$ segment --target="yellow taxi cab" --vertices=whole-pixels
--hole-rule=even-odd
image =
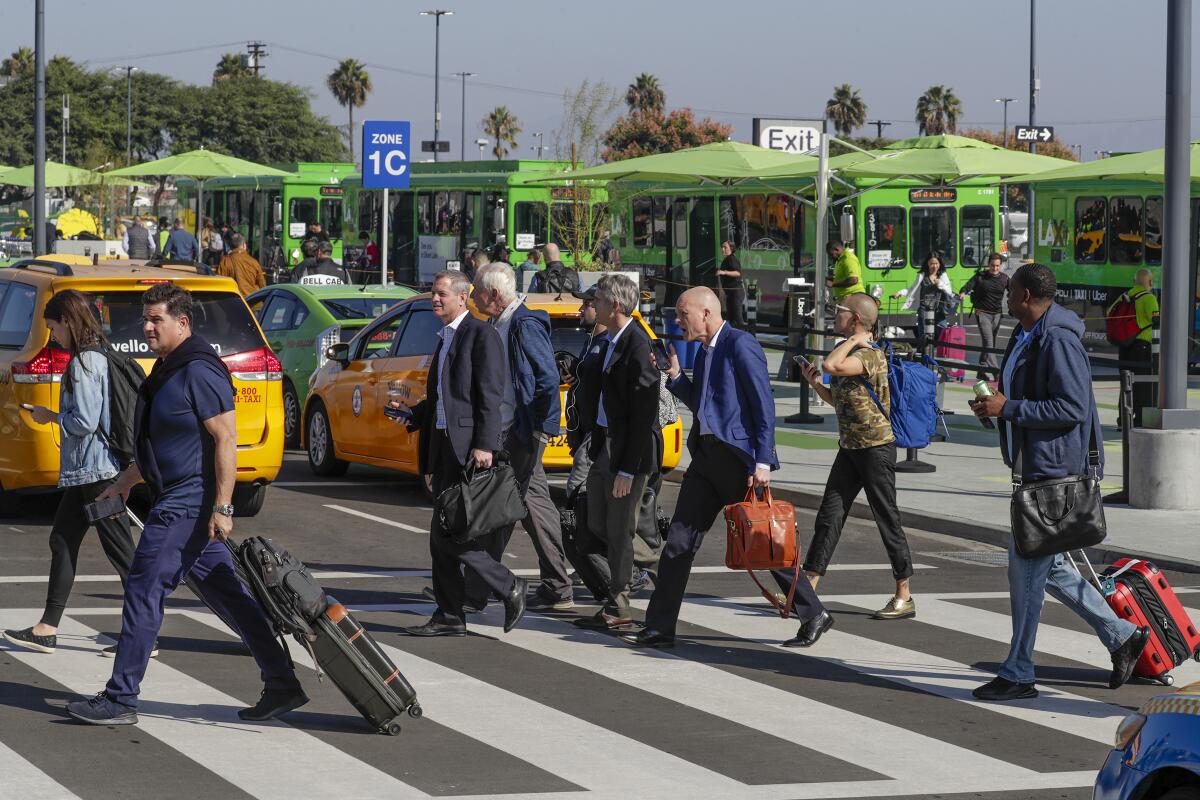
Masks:
[[[425,398],[429,368],[442,324],[432,311],[429,294],[421,294],[402,301],[365,328],[348,343],[333,344],[326,352],[326,361],[312,374],[301,429],[311,468],[315,474],[325,476],[344,474],[350,462],[381,466],[414,475],[418,472],[418,435],[382,415],[389,398],[389,384],[399,380],[398,399],[411,406]],[[580,353],[589,334],[579,323],[579,302],[559,299],[554,294],[529,294],[526,299],[527,308],[546,311],[551,319],[551,339],[555,352]],[[566,443],[565,384],[562,391],[562,434],[551,439],[543,455],[543,465],[549,470],[569,469],[573,462]],[[679,463],[682,445],[682,423],[678,418],[663,429],[664,441],[663,470],[668,471]],[[656,336],[635,311],[635,319],[652,338]]]
[[[106,337],[115,350],[133,355],[148,373],[155,361],[142,334],[142,294],[155,283],[171,282],[191,291],[195,301],[194,329],[212,344],[232,374],[236,395],[237,453],[237,484],[233,500],[238,516],[253,516],[262,508],[267,485],[276,478],[283,460],[282,370],[278,360],[266,344],[263,334],[232,279],[212,275],[204,265],[168,262],[156,267],[137,261],[106,261],[94,266],[89,258],[79,263],[76,256],[49,255],[21,261],[0,270],[0,438],[0,498],[12,502],[14,494],[56,490],[58,480],[60,432],[56,424],[38,425],[21,406],[22,402],[58,410],[60,380],[70,356],[53,342],[41,314],[50,295],[66,289],[76,289],[92,297]]]

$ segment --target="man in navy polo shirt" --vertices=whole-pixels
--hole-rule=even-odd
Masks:
[[[232,495],[236,474],[236,435],[233,386],[228,371],[207,341],[192,332],[193,302],[190,293],[169,283],[155,285],[143,295],[143,330],[151,350],[159,357],[139,392],[136,414],[136,460],[100,498],[118,494],[127,499],[130,489],[144,478],[156,498],[141,536],[126,585],[122,623],[112,676],[105,689],[91,698],[68,703],[67,712],[81,722],[100,725],[137,723],[137,699],[149,657],[163,620],[163,602],[185,576],[190,575],[208,606],[235,626],[258,663],[265,686],[257,705],[237,712],[242,720],[267,720],[299,707],[308,701],[280,644],[274,639],[267,618],[237,578],[230,552],[223,542],[232,530]]]

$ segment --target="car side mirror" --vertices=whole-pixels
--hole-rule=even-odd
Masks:
[[[327,359],[337,362],[343,366],[348,366],[350,359],[350,351],[348,343],[336,343],[326,348],[325,355]]]

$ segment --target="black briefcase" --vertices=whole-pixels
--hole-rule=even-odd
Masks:
[[[525,518],[527,512],[512,466],[497,459],[489,469],[477,469],[472,460],[463,472],[459,482],[442,491],[435,500],[435,510],[442,532],[458,543],[463,543],[490,533],[496,529],[512,525]]]
[[[1106,538],[1106,527],[1099,478],[1099,452],[1094,429],[1091,433],[1088,457],[1088,475],[1024,482],[1020,477],[1022,458],[1019,450],[1013,473],[1014,488],[1010,506],[1011,522],[1016,551],[1024,558],[1037,558],[1081,549],[1099,544]]]

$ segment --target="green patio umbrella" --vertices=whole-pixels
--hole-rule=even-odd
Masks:
[[[293,173],[201,148],[184,153],[111,171],[108,175],[128,177],[151,176],[167,176],[192,178],[198,182],[197,203],[196,235],[199,236],[203,209],[203,185],[205,179],[215,177],[284,177]]]
[[[50,188],[103,185],[114,186],[139,186],[139,182],[117,177],[111,177],[111,173],[103,173],[50,161],[45,163],[45,187]],[[5,168],[0,171],[0,184],[28,187],[34,187],[34,165],[28,165],[20,168]]]
[[[819,167],[819,158],[812,158],[790,165],[783,165],[762,171],[758,177],[762,179],[779,179],[809,177],[816,177]],[[855,151],[828,158],[827,167],[830,172],[840,174],[842,170],[858,163],[872,160],[882,155],[884,151],[880,150],[874,150],[867,153]]]
[[[535,179],[531,182],[590,181],[613,181],[622,180],[642,182],[667,183],[675,185],[714,185],[731,186],[758,179],[763,172],[770,169],[788,167],[797,168],[810,162],[815,164],[817,159],[810,156],[794,155],[739,142],[725,141],[677,151],[629,159],[600,165],[570,172],[558,173]]]
[[[1019,176],[1009,182],[1049,183],[1099,179],[1103,180],[1163,183],[1165,167],[1164,148],[1110,157],[1089,162],[1071,164],[1055,170]],[[1200,140],[1190,144],[1190,173],[1192,181],[1200,182]]]
[[[910,177],[951,182],[973,177],[991,177],[1006,178],[1060,168],[1073,163],[1062,159],[1010,150],[971,138],[953,135],[940,135],[910,138],[896,142],[879,151],[880,158],[864,160],[840,169],[839,175],[849,178],[893,178]]]

